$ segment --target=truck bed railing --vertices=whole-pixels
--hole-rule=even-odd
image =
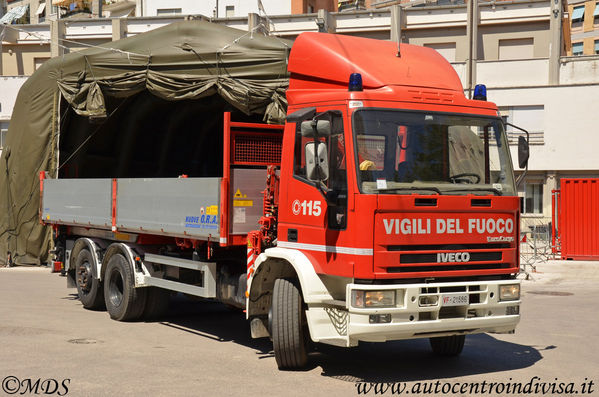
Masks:
[[[173,178],[48,179],[45,172],[40,173],[40,220],[45,223],[93,228],[122,232],[157,235],[212,242],[218,241],[221,246],[242,245],[247,244],[247,233],[260,228],[259,221],[263,214],[263,191],[266,186],[267,166],[281,166],[283,125],[232,122],[230,112],[225,112],[223,138],[223,177]]]

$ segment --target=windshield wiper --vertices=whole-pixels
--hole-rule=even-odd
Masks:
[[[383,191],[416,191],[423,190],[432,191],[440,195],[444,194],[437,188],[435,187],[388,187],[386,188],[376,188],[374,189],[378,192]]]
[[[462,191],[485,191],[494,193],[496,195],[500,196],[502,195],[501,191],[498,190],[494,188],[480,188],[472,187],[472,188],[452,189],[451,189],[447,192]]]

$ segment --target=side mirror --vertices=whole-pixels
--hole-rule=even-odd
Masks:
[[[305,147],[306,173],[308,180],[316,182],[325,181],[328,179],[329,173],[327,150],[327,144],[320,142],[308,142]],[[302,124],[302,131],[303,129],[303,123]]]
[[[518,136],[518,157],[519,167],[522,168],[526,168],[527,166],[528,161],[529,157],[529,144],[527,140],[522,136]]]
[[[314,137],[312,138],[321,137],[327,137],[331,135],[331,124],[329,120],[310,120],[301,122],[301,133],[303,137]]]

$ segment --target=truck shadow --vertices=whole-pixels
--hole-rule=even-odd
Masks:
[[[528,368],[543,358],[537,347],[502,341],[488,334],[467,335],[465,347],[461,355],[457,357],[438,357],[433,354],[427,339],[406,340],[383,343],[362,343],[359,347],[348,349],[322,346],[312,359],[322,368],[322,376],[353,382],[397,382],[431,380],[461,377],[471,375],[484,374]],[[551,346],[546,349],[555,348]]]
[[[209,339],[222,342],[233,342],[256,350],[260,358],[274,357],[272,350],[272,344],[267,338],[255,339],[251,338],[249,323],[246,319],[242,310],[230,308],[220,303],[177,296],[171,299],[168,314],[152,321],[171,328],[190,333]]]
[[[467,336],[463,353],[458,357],[449,358],[433,356],[427,339],[406,340],[383,343],[363,343],[354,348],[341,348],[319,344],[315,346],[315,352],[311,353],[309,365],[306,370],[322,369],[322,376],[349,382],[398,382],[441,379],[514,370],[530,367],[543,358],[540,351],[557,348],[555,346],[541,347],[524,345],[503,341],[487,334]],[[245,315],[240,311],[230,309],[219,303],[194,301],[178,297],[172,301],[168,316],[156,320],[159,324],[218,341],[235,343],[255,350],[258,357],[272,360],[272,365],[276,366],[271,342],[267,338],[251,339],[249,325],[245,319]]]

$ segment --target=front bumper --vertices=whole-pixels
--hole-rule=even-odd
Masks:
[[[378,285],[348,284],[346,288],[346,307],[310,307],[306,314],[313,341],[345,346],[355,346],[360,341],[372,342],[463,334],[488,333],[512,333],[520,319],[519,310],[521,300],[499,301],[499,285],[520,284],[517,280],[496,281],[445,283]],[[387,308],[356,308],[351,306],[352,290],[392,290],[396,293],[395,306]],[[468,295],[468,303],[454,306],[444,306],[442,302],[444,296],[457,295]]]

